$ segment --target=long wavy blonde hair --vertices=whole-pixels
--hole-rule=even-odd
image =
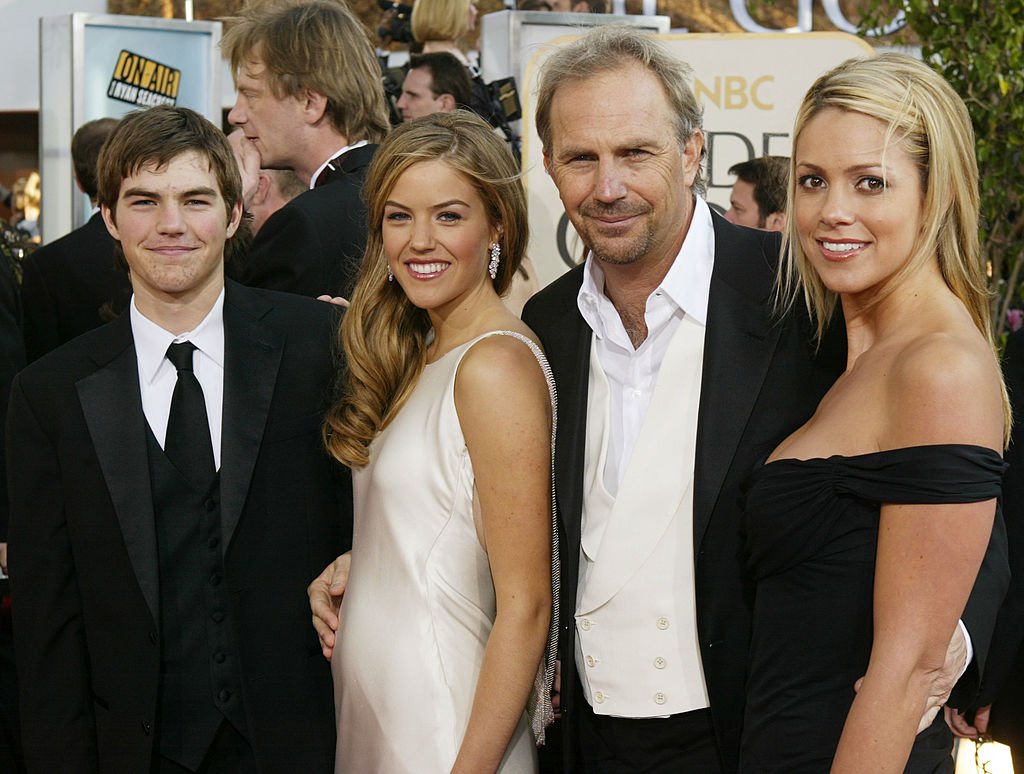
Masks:
[[[506,292],[525,252],[528,236],[525,194],[516,165],[507,146],[480,117],[462,110],[424,117],[397,127],[380,146],[371,165],[364,188],[368,201],[368,239],[351,304],[344,317],[338,334],[345,358],[341,379],[341,397],[327,412],[323,431],[325,444],[332,457],[351,467],[363,467],[369,462],[369,447],[373,439],[393,420],[411,393],[423,369],[431,324],[426,311],[411,304],[398,282],[388,281],[388,260],[384,251],[382,231],[385,205],[398,179],[416,163],[441,160],[471,182],[484,204],[490,226],[500,226],[501,261],[492,285],[499,296]]]

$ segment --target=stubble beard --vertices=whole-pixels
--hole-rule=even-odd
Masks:
[[[597,228],[587,228],[589,216],[597,214],[649,214],[649,210],[645,209],[634,212],[619,212],[612,208],[596,208],[592,205],[581,210],[580,224],[575,224],[580,236],[593,253],[595,258],[604,263],[612,265],[629,265],[641,261],[651,251],[654,240],[650,220],[645,220],[633,227],[641,229],[638,234],[627,233],[619,237],[602,235]]]
[[[632,236],[612,237],[583,235],[584,242],[589,246],[595,258],[603,263],[613,265],[629,265],[639,262],[648,255],[652,247],[653,241],[653,236],[650,228],[645,225],[641,233]]]

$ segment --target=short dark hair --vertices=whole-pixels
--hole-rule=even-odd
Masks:
[[[727,171],[737,176],[739,180],[753,185],[753,196],[759,211],[759,219],[762,225],[767,217],[774,213],[785,213],[786,205],[790,158],[782,156],[764,156],[735,164]]]
[[[129,113],[112,132],[102,150],[97,163],[98,201],[114,211],[119,195],[122,181],[149,164],[162,168],[182,154],[194,151],[207,159],[216,179],[229,216],[233,206],[242,200],[241,178],[233,152],[224,133],[204,117],[189,108],[163,105]]]
[[[102,146],[118,123],[118,119],[106,117],[86,122],[74,133],[71,143],[71,154],[75,175],[83,191],[92,201],[97,198],[97,162]]]
[[[457,106],[469,107],[471,97],[471,83],[467,69],[454,55],[446,52],[431,53],[414,55],[410,57],[409,70],[424,68],[430,71],[432,83],[431,90],[435,98],[445,94],[453,95]]]
[[[232,209],[242,201],[242,182],[234,154],[225,134],[201,115],[186,107],[161,105],[130,113],[122,119],[104,144],[97,163],[98,203],[109,208],[112,220],[116,223],[116,206],[123,180],[149,165],[162,168],[183,154],[194,152],[206,159],[216,180],[230,221]],[[225,255],[230,258],[240,230],[226,242]],[[119,244],[116,252],[117,262],[127,269]]]

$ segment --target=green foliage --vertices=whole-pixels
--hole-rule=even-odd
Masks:
[[[976,134],[976,152],[979,169],[982,225],[981,242],[983,255],[990,268],[993,322],[998,335],[1006,332],[1008,309],[1021,306],[1022,264],[1024,260],[1024,0],[869,0],[860,28],[866,30],[892,19],[898,9],[904,12],[908,27],[893,36],[893,42],[920,44],[923,59],[938,71],[965,100]]]

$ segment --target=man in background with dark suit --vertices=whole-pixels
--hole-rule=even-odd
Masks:
[[[126,308],[131,291],[127,275],[115,262],[113,241],[107,231],[96,204],[97,191],[96,164],[102,145],[118,121],[112,118],[102,118],[83,124],[73,135],[71,151],[77,185],[88,196],[94,212],[83,226],[35,251],[25,262],[21,290],[25,347],[28,363],[33,361],[71,339],[112,319]]]
[[[738,177],[730,193],[730,207],[724,214],[725,219],[734,224],[771,231],[784,231],[786,226],[786,203],[790,158],[779,156],[764,156],[735,164],[727,172]]]
[[[947,716],[955,733],[972,740],[986,734],[1011,747],[1015,771],[1024,771],[1024,648],[1024,330],[1019,330],[1009,335],[1004,353],[1003,364],[1004,375],[1013,411],[1013,425],[1010,445],[1003,457],[1009,466],[1004,474],[1002,504],[1009,545],[1008,549],[1011,574],[1010,586],[1000,611],[987,662],[986,673],[977,703],[981,705],[973,714],[947,710]]]
[[[258,169],[292,169],[309,188],[269,218],[260,230],[248,252],[228,268],[231,276],[246,285],[309,295],[349,296],[366,241],[366,212],[360,190],[374,152],[390,126],[379,64],[359,20],[341,3],[313,2],[288,6],[251,4],[229,22],[221,44],[234,74],[238,98],[227,119],[244,132],[244,141],[234,143],[244,179],[246,209],[255,193]]]
[[[10,562],[24,747],[29,771],[202,773],[329,772],[333,770],[335,735],[331,679],[308,621],[304,588],[326,562],[351,545],[351,492],[348,480],[322,450],[321,409],[335,372],[331,354],[334,308],[314,300],[224,283],[224,250],[242,218],[241,182],[230,145],[218,129],[189,109],[161,106],[127,116],[110,137],[99,160],[99,199],[104,220],[130,267],[133,295],[127,314],[39,359],[15,378],[9,412]]]
[[[410,58],[408,71],[403,81],[401,95],[395,105],[404,121],[410,121],[420,117],[440,112],[451,112],[461,107],[466,108],[470,103],[472,86],[467,69],[455,56],[445,51],[426,54],[413,54]]]
[[[17,702],[16,672],[14,663],[11,625],[7,553],[7,532],[9,511],[6,478],[0,475],[0,771],[16,774],[24,771],[21,749]],[[4,459],[3,442],[5,421],[11,383],[15,374],[25,366],[24,346],[20,322],[21,316],[18,289],[12,266],[18,259],[19,248],[0,236],[0,460]]]

